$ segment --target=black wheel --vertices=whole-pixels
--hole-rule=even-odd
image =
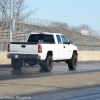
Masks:
[[[75,70],[77,66],[77,55],[78,54],[74,53],[71,59],[68,60],[68,66],[70,70]]]
[[[44,61],[43,61],[39,64],[44,71],[49,71],[50,72],[52,70],[53,66],[53,61],[52,56],[48,55]]]
[[[21,70],[21,69],[23,65],[23,64],[20,60],[14,59],[13,59],[12,58],[11,63],[13,70]]]

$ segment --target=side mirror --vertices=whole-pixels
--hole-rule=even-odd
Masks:
[[[63,42],[63,44],[67,44],[67,42]]]
[[[69,41],[68,44],[73,44],[73,42],[71,41]]]

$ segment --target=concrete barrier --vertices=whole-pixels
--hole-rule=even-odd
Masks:
[[[11,60],[7,58],[7,52],[6,51],[4,52],[5,51],[0,51],[0,65],[6,64],[10,64],[11,62]]]
[[[100,61],[100,51],[78,51],[78,61]],[[7,52],[5,51],[6,52],[2,52],[4,51],[0,52],[0,62],[1,66],[3,64],[10,64],[11,62],[11,60],[7,58]]]
[[[78,51],[78,60],[81,61],[100,61],[100,51]]]

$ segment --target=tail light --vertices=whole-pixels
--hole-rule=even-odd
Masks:
[[[42,46],[40,45],[38,45],[38,53],[42,53]]]
[[[8,52],[10,52],[10,44],[8,44]]]

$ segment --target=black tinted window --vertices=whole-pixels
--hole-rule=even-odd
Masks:
[[[61,39],[59,35],[56,35],[58,43],[59,44],[61,44]]]
[[[43,41],[44,42],[55,43],[53,35],[43,34],[31,34],[29,37],[28,42],[36,42]]]

